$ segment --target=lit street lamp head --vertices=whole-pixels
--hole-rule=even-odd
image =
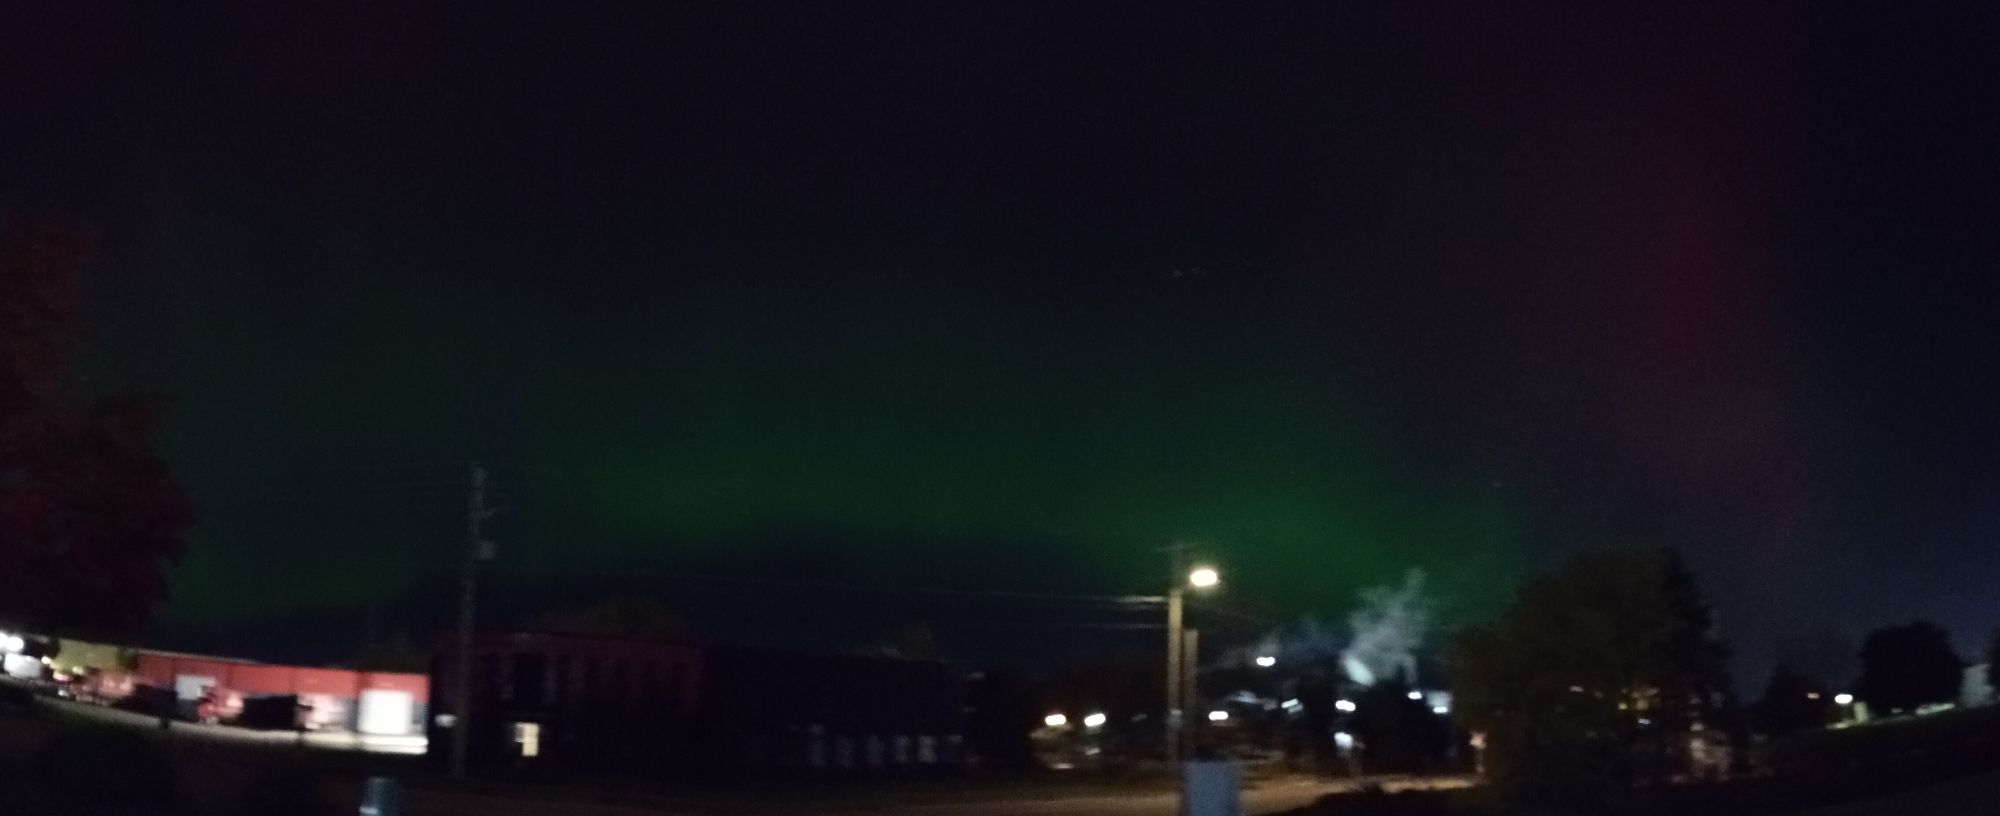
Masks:
[[[1264,655],[1255,658],[1255,664],[1260,667],[1267,668],[1275,666],[1277,661],[1276,656]]]
[[[1215,569],[1207,567],[1201,567],[1190,572],[1188,579],[1190,585],[1199,589],[1211,588],[1219,584],[1219,574]]]
[[[1052,728],[1066,726],[1067,720],[1065,715],[1061,713],[1052,713],[1044,717],[1045,725]]]

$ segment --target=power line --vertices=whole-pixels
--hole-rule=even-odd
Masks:
[[[823,580],[793,579],[671,571],[588,569],[527,570],[514,569],[502,571],[525,575],[545,575],[551,572],[573,575],[601,575],[621,577],[745,584],[767,586],[892,594],[904,594],[1082,603],[1102,603],[1137,606],[1157,605],[1166,601],[1162,596],[1134,595],[1101,595],[930,587],[909,587],[859,584]]]

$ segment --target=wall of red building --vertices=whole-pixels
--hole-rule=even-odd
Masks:
[[[139,652],[134,674],[143,684],[172,689],[176,676],[193,675],[213,677],[220,688],[242,694],[318,694],[347,699],[357,698],[363,688],[409,692],[418,703],[427,703],[429,698],[429,678],[424,674],[363,672],[345,670],[271,665],[144,652]]]

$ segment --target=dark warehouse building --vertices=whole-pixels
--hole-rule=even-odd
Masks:
[[[869,656],[799,654],[664,641],[535,633],[482,633],[475,642],[469,760],[476,764],[546,763],[668,772],[746,771],[814,773],[865,773],[955,766],[962,755],[964,688],[961,675],[944,663]],[[453,711],[452,650],[447,643],[433,668],[434,712]],[[450,751],[450,729],[434,716],[430,729],[430,754],[441,759]]]

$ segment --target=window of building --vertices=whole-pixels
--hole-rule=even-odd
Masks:
[[[532,722],[515,722],[513,726],[513,739],[520,757],[531,758],[539,756],[541,743],[541,724]]]

